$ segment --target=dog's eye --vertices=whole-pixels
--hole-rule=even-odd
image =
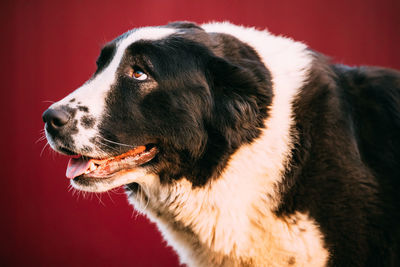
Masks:
[[[142,71],[139,69],[134,68],[136,69],[131,68],[129,72],[129,76],[137,80],[145,80],[147,79],[147,75]]]

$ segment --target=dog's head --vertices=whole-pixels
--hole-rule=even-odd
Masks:
[[[68,165],[67,174],[75,188],[88,191],[105,191],[124,184],[136,183],[138,179],[150,174],[156,175],[162,184],[185,176],[194,185],[201,185],[214,178],[223,170],[230,156],[242,145],[250,142],[259,135],[271,101],[272,95],[269,73],[254,50],[249,46],[229,35],[207,32],[195,24],[181,22],[159,27],[140,28],[127,32],[104,46],[97,61],[97,69],[92,78],[65,98],[53,104],[43,114],[47,138],[53,150],[72,156]]]

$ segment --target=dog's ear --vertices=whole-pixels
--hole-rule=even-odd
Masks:
[[[200,26],[195,23],[186,21],[174,21],[176,22],[171,22],[166,25],[169,27],[180,29],[198,29],[203,30]]]
[[[217,125],[218,129],[232,146],[237,146],[244,142],[250,142],[255,136],[259,132],[259,128],[263,127],[263,119],[267,116],[268,108],[272,98],[271,80],[268,72],[262,63],[249,60],[241,60],[234,63],[219,57],[212,57],[207,64],[209,82],[214,101],[212,116],[213,121],[212,125]]]

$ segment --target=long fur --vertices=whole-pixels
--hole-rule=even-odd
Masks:
[[[400,216],[400,116],[400,73],[394,70],[372,67],[351,67],[334,64],[302,43],[264,31],[223,23],[198,25],[187,22],[176,22],[160,27],[148,27],[130,31],[107,44],[97,60],[98,69],[92,78],[77,90],[49,108],[68,113],[71,118],[68,124],[55,129],[46,124],[46,134],[52,147],[61,153],[80,154],[90,158],[105,158],[121,154],[136,146],[150,144],[160,151],[154,159],[140,167],[124,171],[107,179],[96,179],[80,176],[70,181],[79,190],[102,192],[124,184],[130,204],[157,224],[164,237],[176,250],[182,262],[192,266],[399,266]],[[148,77],[144,82],[127,77],[127,69],[141,69]]]

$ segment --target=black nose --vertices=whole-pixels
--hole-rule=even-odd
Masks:
[[[67,124],[69,122],[70,118],[69,114],[65,111],[58,109],[48,109],[43,113],[42,117],[44,122],[47,123],[47,126],[55,130],[57,130],[61,128]]]

